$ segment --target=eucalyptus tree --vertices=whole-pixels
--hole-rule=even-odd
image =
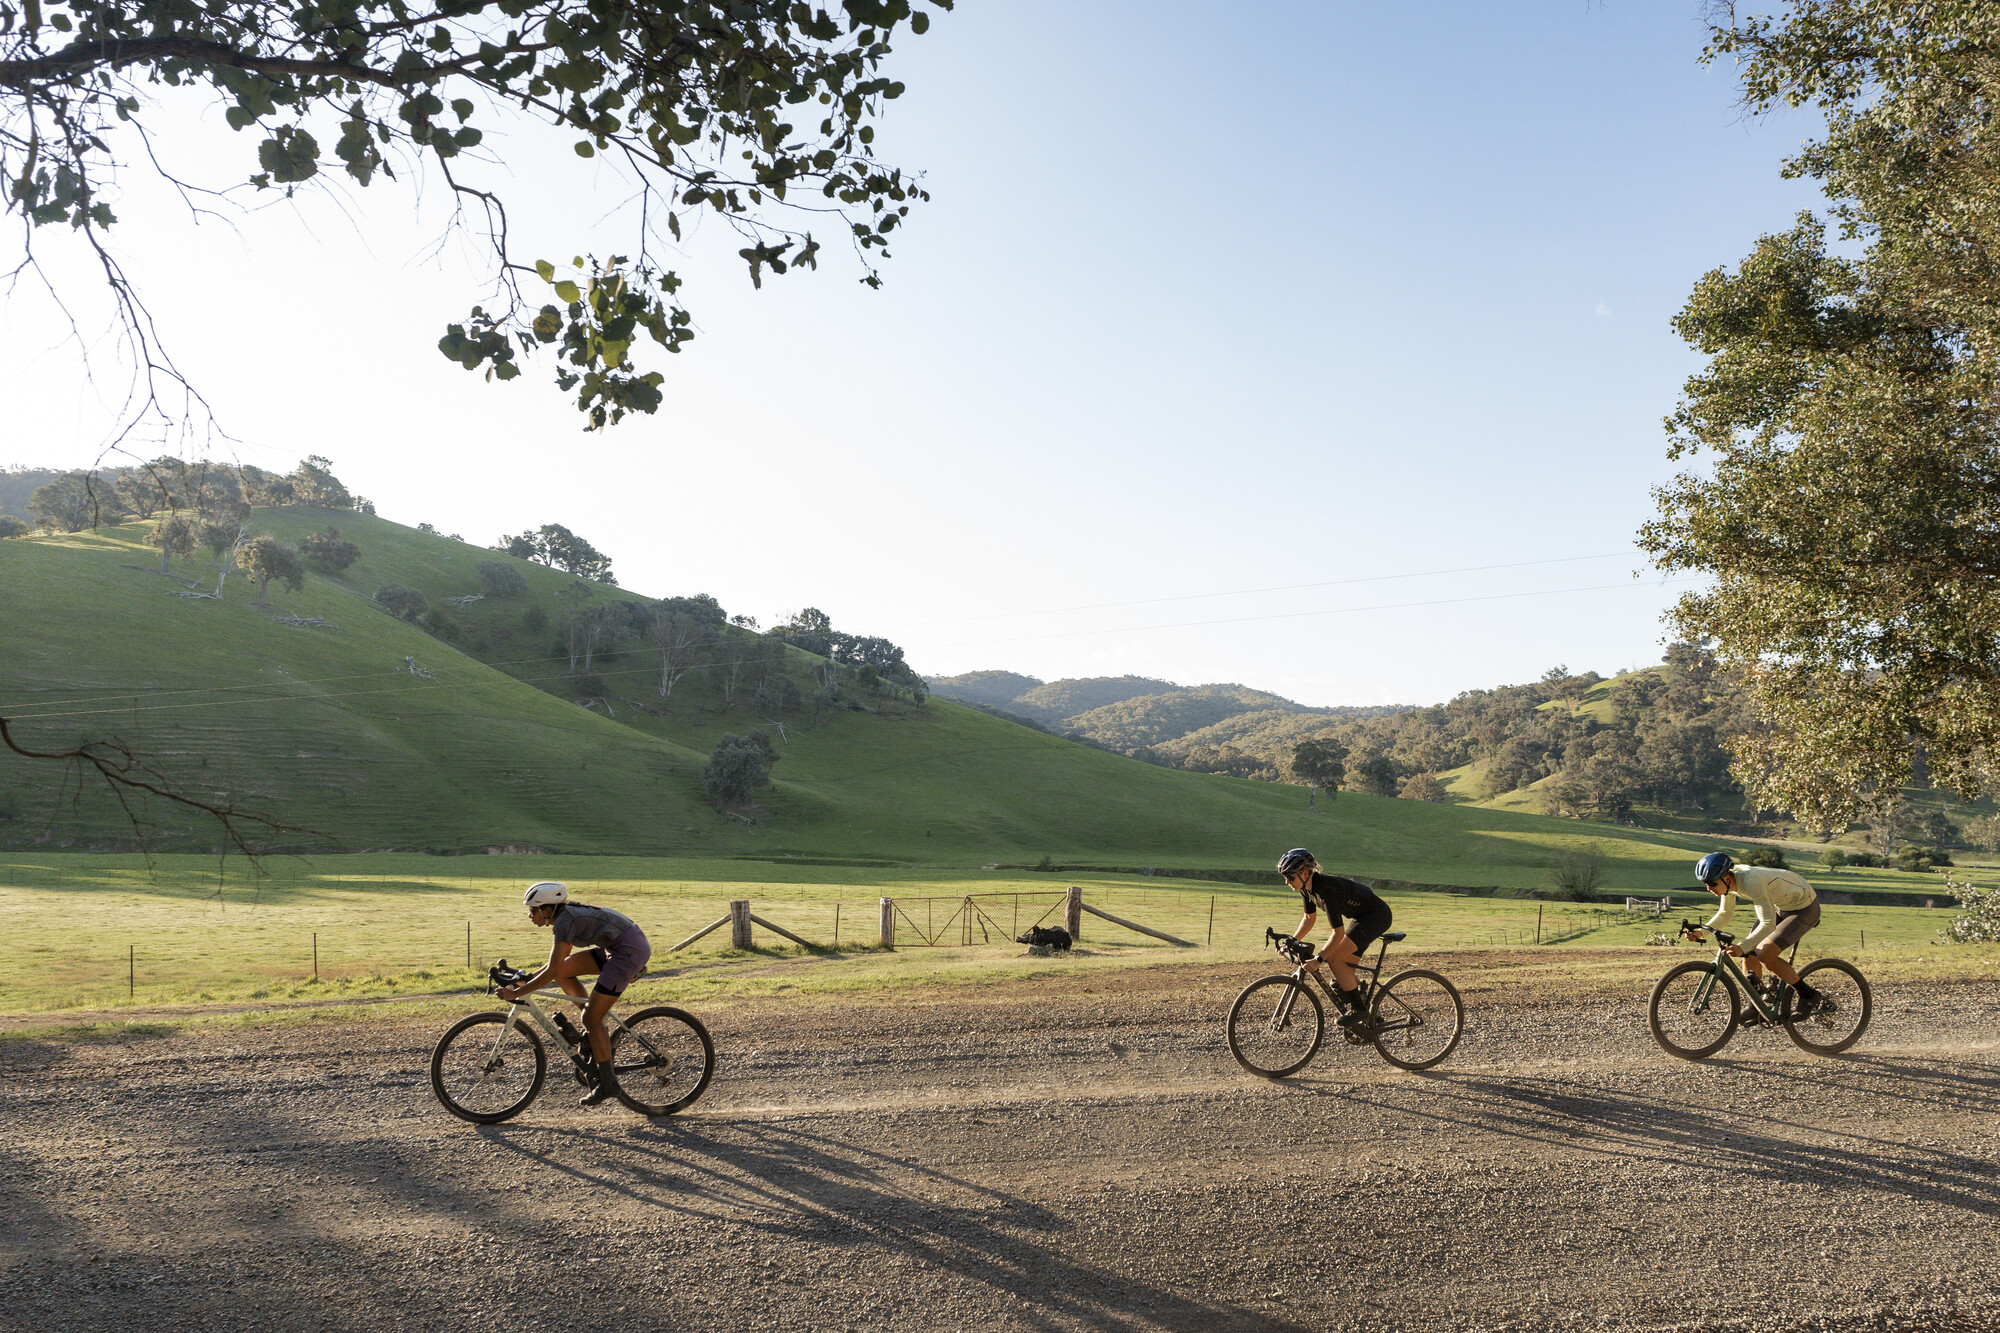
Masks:
[[[510,380],[539,348],[555,353],[555,379],[594,428],[661,406],[663,376],[635,355],[640,337],[671,354],[695,336],[667,255],[705,215],[733,237],[751,282],[816,265],[829,232],[849,244],[872,287],[894,231],[926,195],[912,175],[875,157],[875,121],[904,87],[883,72],[900,27],[921,35],[930,19],[907,0],[844,0],[835,14],[792,0],[220,0],[0,0],[0,174],[28,235],[28,264],[42,235],[76,238],[96,263],[120,315],[144,410],[178,412],[161,394],[192,390],[165,351],[113,243],[120,168],[157,161],[154,143],[169,122],[177,134],[240,134],[243,173],[236,181],[168,179],[199,210],[324,188],[335,171],[346,189],[434,182],[455,202],[454,220],[488,255],[493,289],[438,341],[443,356],[490,379]],[[519,252],[509,206],[539,189],[516,146],[533,134],[552,135],[622,176],[628,195],[622,253],[550,261]],[[219,119],[169,121],[170,105],[195,99],[219,108]],[[588,203],[571,215],[580,231],[603,210]]]
[[[1813,826],[1832,830],[1891,805],[1923,751],[1933,777],[1969,796],[1993,788],[2000,743],[2000,197],[2000,9],[1988,4],[1867,0],[1793,0],[1775,15],[1743,17],[1715,30],[1708,57],[1739,60],[1748,107],[1813,106],[1826,114],[1826,133],[1789,162],[1788,173],[1823,181],[1831,208],[1761,240],[1733,272],[1718,268],[1700,280],[1674,327],[1708,359],[1668,421],[1672,456],[1700,462],[1657,493],[1659,513],[1641,539],[1662,569],[1707,572],[1714,583],[1682,598],[1673,616],[1684,635],[1713,643],[1723,665],[1742,669],[1759,720],[1736,744],[1735,772],[1758,805],[1788,809]]]

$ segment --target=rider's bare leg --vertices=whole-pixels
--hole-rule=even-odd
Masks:
[[[1338,929],[1333,934],[1323,952],[1333,971],[1337,984],[1342,991],[1353,991],[1358,984],[1354,966],[1358,960],[1358,953],[1344,929]]]
[[[606,993],[594,993],[584,1011],[584,1025],[589,1038],[594,1058],[601,1064],[610,1062],[611,1056],[608,1028],[604,1020],[607,1013],[619,997]]]
[[[1798,984],[1798,973],[1782,956],[1782,947],[1775,941],[1766,941],[1756,952],[1754,957],[1768,967],[1782,980],[1788,984],[1794,985]]]
[[[587,951],[576,951],[568,955],[556,966],[557,985],[567,994],[576,998],[583,998],[589,993],[577,978],[587,975],[595,975],[600,968],[594,956]]]

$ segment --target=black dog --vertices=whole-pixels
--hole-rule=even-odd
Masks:
[[[1058,951],[1067,951],[1072,948],[1073,940],[1068,931],[1061,927],[1043,927],[1037,926],[1017,937],[1017,942]]]

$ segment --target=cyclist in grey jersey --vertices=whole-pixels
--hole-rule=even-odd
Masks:
[[[587,995],[579,977],[596,974],[583,1015],[594,1065],[595,1084],[581,1100],[581,1105],[596,1105],[611,1097],[615,1081],[605,1014],[644,968],[652,952],[645,934],[631,919],[615,911],[568,901],[566,885],[545,880],[530,887],[524,898],[534,924],[551,928],[554,936],[548,964],[522,984],[499,989],[499,998],[509,1001],[553,983],[575,998]]]

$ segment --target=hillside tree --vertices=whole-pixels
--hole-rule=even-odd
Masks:
[[[30,496],[29,510],[38,525],[54,532],[76,532],[108,522],[114,522],[123,515],[124,509],[115,492],[115,483],[88,471],[71,471],[36,489]]]
[[[1345,762],[1348,752],[1347,747],[1329,737],[1316,737],[1300,742],[1293,748],[1289,768],[1296,779],[1325,791],[1329,799],[1333,799],[1345,777]]]
[[[567,572],[578,578],[614,586],[618,583],[611,571],[611,559],[600,552],[587,540],[560,524],[546,524],[541,527],[512,537],[503,537],[496,548],[515,558],[525,559]]]
[[[661,698],[669,698],[677,682],[707,663],[711,645],[717,637],[716,628],[711,622],[685,610],[662,609],[655,616],[648,629],[648,636],[658,655],[660,676],[659,693]]]
[[[413,622],[430,609],[428,598],[420,591],[397,583],[380,587],[374,594],[374,601],[392,614],[403,620]]]
[[[166,412],[191,388],[159,345],[141,296],[112,250],[118,168],[152,160],[147,140],[163,130],[162,84],[218,106],[230,131],[246,131],[244,171],[252,196],[436,182],[455,202],[454,223],[487,252],[495,287],[437,343],[446,358],[500,381],[518,376],[523,358],[546,346],[557,356],[555,379],[594,428],[661,406],[663,376],[640,366],[639,337],[672,354],[693,336],[678,274],[662,261],[705,215],[734,237],[751,283],[817,264],[827,228],[849,244],[870,287],[893,232],[926,195],[912,176],[875,158],[875,120],[904,87],[881,71],[901,25],[922,34],[930,18],[907,0],[845,0],[839,16],[787,0],[664,0],[634,8],[572,0],[466,0],[415,9],[399,0],[332,0],[303,8],[261,0],[222,0],[196,7],[154,0],[0,0],[0,169],[27,233],[30,264],[40,235],[75,237],[105,277],[139,381],[141,411]],[[555,263],[518,252],[508,202],[542,187],[509,173],[520,136],[552,133],[603,164],[628,194],[621,253]],[[211,211],[230,202],[217,181],[169,182]],[[596,216],[595,206],[577,210],[577,226]]]
[[[748,735],[726,734],[718,741],[702,774],[704,789],[710,799],[720,806],[742,805],[750,801],[757,789],[768,784],[770,771],[778,756],[768,736],[760,731]]]
[[[361,550],[353,542],[342,539],[337,528],[329,526],[320,531],[309,533],[299,541],[298,545],[301,556],[324,576],[337,577],[361,558]]]
[[[23,520],[11,514],[0,514],[0,540],[22,536],[32,531],[32,526]]]
[[[161,574],[170,574],[170,562],[174,556],[189,557],[197,547],[197,533],[194,524],[187,518],[180,515],[172,515],[156,522],[147,541],[162,551]]]
[[[304,568],[297,554],[274,537],[266,535],[253,538],[237,547],[236,559],[246,576],[259,584],[259,594],[256,605],[265,606],[269,585],[274,581],[281,582],[288,591],[298,592],[303,586],[305,578]]]
[[[475,569],[485,596],[497,599],[504,599],[518,597],[526,594],[528,590],[526,579],[517,567],[504,561],[480,561]]]

